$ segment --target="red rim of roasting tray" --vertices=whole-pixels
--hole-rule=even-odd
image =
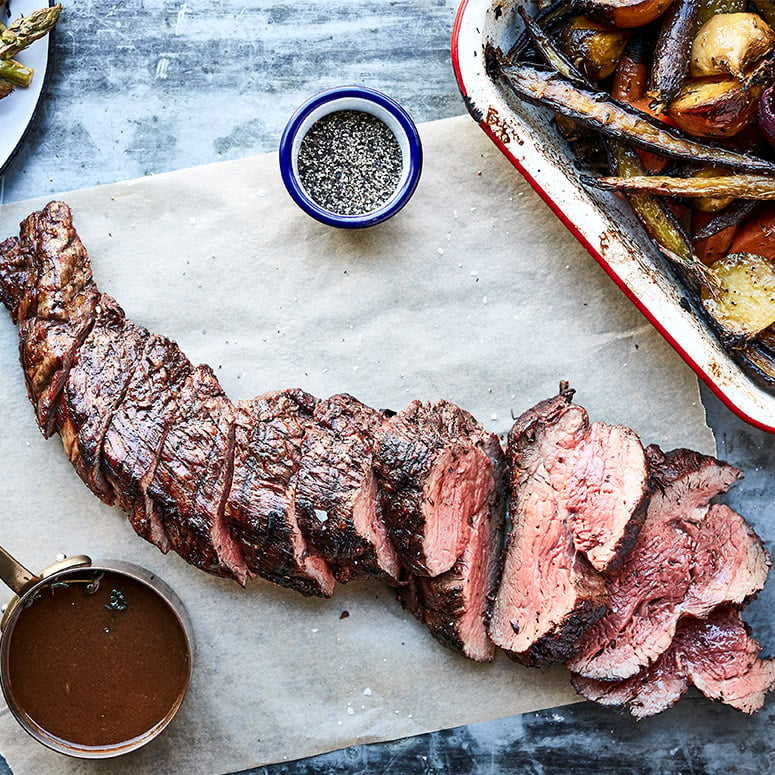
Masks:
[[[485,73],[484,50],[487,43],[508,51],[522,25],[515,8],[524,0],[462,0],[454,22],[451,51],[454,70],[467,110],[482,129],[622,291],[716,395],[731,410],[754,427],[775,434],[775,396],[758,387],[731,358],[705,323],[682,308],[683,290],[666,269],[665,263],[628,206],[612,193],[587,191],[576,179],[574,164],[551,122],[551,112],[521,102]]]

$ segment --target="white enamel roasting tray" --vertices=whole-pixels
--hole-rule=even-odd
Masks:
[[[579,184],[571,156],[553,124],[551,112],[523,103],[490,78],[485,71],[484,50],[488,43],[508,52],[523,26],[516,9],[524,0],[463,0],[458,10],[453,31],[452,60],[460,89],[469,113],[607,273],[709,387],[732,410],[755,427],[775,434],[775,397],[758,387],[733,361],[704,322],[681,307],[685,294],[629,207],[613,193],[588,191]]]

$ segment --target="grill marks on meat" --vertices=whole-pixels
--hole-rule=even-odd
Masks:
[[[208,366],[197,366],[184,383],[177,398],[175,418],[167,430],[153,475],[146,489],[173,549],[189,563],[216,575],[236,578],[244,586],[249,574],[240,548],[231,536],[224,518],[225,499],[231,485],[232,471],[231,463],[234,444],[234,408]]]
[[[413,401],[405,410],[393,416],[378,433],[374,463],[380,483],[383,515],[391,539],[404,566],[418,575],[435,576],[450,570],[468,544],[473,519],[486,504],[492,484],[492,467],[484,448],[485,441],[481,426],[471,415],[453,404],[442,400],[433,404]]]
[[[175,343],[165,337],[150,335],[142,355],[129,381],[123,400],[114,412],[104,437],[102,456],[106,477],[114,489],[118,505],[128,513],[133,528],[139,536],[153,543],[163,552],[169,551],[170,542],[157,509],[148,492],[148,487],[154,475],[164,439],[176,415],[177,401],[183,385],[193,370],[191,363]]]
[[[542,402],[518,418],[509,434],[507,452],[511,469],[510,510],[512,525],[507,545],[500,584],[493,607],[489,630],[493,642],[527,664],[545,665],[564,660],[572,654],[576,642],[593,620],[604,613],[605,593],[602,578],[575,547],[572,534],[564,517],[561,494],[573,468],[574,452],[585,438],[589,426],[586,410],[571,403],[572,394],[564,393],[552,399]]]
[[[636,674],[641,667],[650,663],[670,646],[680,616],[686,613],[704,614],[714,606],[732,600],[742,602],[766,576],[767,562],[760,542],[748,540],[750,532],[742,520],[728,508],[714,510],[712,519],[707,522],[711,498],[727,490],[740,475],[739,470],[720,461],[685,450],[678,450],[665,454],[652,446],[648,452],[657,490],[651,499],[639,540],[619,572],[607,581],[608,609],[605,616],[594,625],[568,666],[574,672],[587,677],[608,680],[620,680]],[[731,567],[738,589],[731,589],[723,575]],[[743,569],[759,564],[762,568],[755,573],[746,575]],[[731,542],[721,542],[719,536],[730,537]]]
[[[322,401],[298,389],[273,392],[233,405],[208,366],[193,366],[175,343],[130,323],[114,299],[97,291],[86,252],[64,203],[52,203],[23,221],[19,236],[0,242],[0,298],[19,327],[21,360],[30,397],[43,435],[58,432],[80,477],[102,500],[122,506],[139,536],[209,572],[244,582],[254,574],[309,595],[331,596],[336,582],[374,575],[398,587],[401,599],[441,642],[475,660],[492,660],[496,644],[527,664],[567,663],[580,694],[606,704],[627,704],[635,716],[649,715],[672,705],[690,685],[747,713],[758,709],[775,683],[775,661],[759,658],[760,648],[741,620],[738,609],[763,586],[771,561],[762,543],[742,517],[711,499],[728,489],[741,473],[723,462],[685,450],[645,449],[630,429],[592,422],[567,389],[520,416],[509,434],[507,450],[468,413],[448,402],[413,403],[391,418],[342,393]],[[513,529],[501,556],[507,497]]]
[[[111,297],[103,294],[98,302],[94,326],[75,355],[58,407],[56,424],[69,458],[83,480],[97,496],[110,505],[115,501],[115,492],[102,472],[102,445],[106,431],[115,410],[124,397],[131,376],[143,352],[149,333],[127,321],[123,311]]]
[[[301,450],[301,463],[296,479],[296,507],[300,529],[312,550],[329,564],[336,579],[341,582],[365,576],[376,576],[392,583],[398,580],[401,568],[399,559],[389,539],[382,516],[373,464],[374,435],[386,420],[384,415],[345,393],[316,402],[313,412],[313,421],[307,427]]]
[[[85,249],[73,227],[69,209],[63,203],[51,203],[42,211],[34,213],[22,222],[18,243],[6,244],[4,263],[11,269],[8,281],[3,281],[3,300],[17,319],[20,333],[20,357],[29,396],[35,408],[37,421],[45,436],[50,436],[55,430],[55,408],[65,383],[74,353],[86,337],[94,320],[98,292],[92,278],[90,265]]]
[[[621,681],[605,681],[574,676],[573,685],[582,696],[605,705],[620,706],[627,705],[632,715],[638,718],[648,717],[671,707],[692,684],[710,699],[719,700],[746,713],[753,713],[763,706],[766,694],[775,687],[775,660],[758,658],[762,647],[751,637],[735,606],[721,606],[710,613],[706,619],[687,617],[680,622],[670,647],[650,666],[642,668],[636,675]]]
[[[445,645],[476,661],[491,661],[495,654],[495,647],[488,635],[486,626],[490,599],[495,595],[505,520],[505,459],[498,438],[494,434],[486,437],[484,448],[491,464],[492,482],[487,502],[473,518],[467,545],[451,569],[434,577],[410,576],[399,594],[403,604],[421,621],[425,623],[435,638]]]
[[[236,404],[232,486],[225,506],[225,519],[233,535],[242,548],[247,567],[259,576],[307,595],[332,596],[335,581],[332,571],[323,558],[311,554],[298,523],[296,511],[296,478],[301,465],[303,443],[307,429],[312,422],[316,400],[304,391],[291,389],[262,395],[250,401]]]

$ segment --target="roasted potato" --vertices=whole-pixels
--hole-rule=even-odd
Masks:
[[[732,253],[714,262],[708,269],[716,284],[716,288],[706,287],[701,294],[702,303],[709,314],[726,334],[733,338],[746,339],[752,338],[775,323],[775,263],[770,259],[750,253]]]

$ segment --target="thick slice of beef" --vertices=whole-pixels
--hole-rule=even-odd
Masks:
[[[296,509],[299,526],[311,550],[328,562],[337,580],[343,582],[365,576],[377,576],[389,582],[396,582],[401,570],[400,561],[388,537],[382,517],[375,473],[372,465],[375,433],[386,420],[384,414],[365,405],[350,395],[341,394],[316,402],[313,413],[314,423],[308,424],[301,448],[301,462],[296,478]]]
[[[98,303],[95,323],[90,332],[75,354],[59,404],[56,423],[68,456],[82,479],[98,497],[111,505],[115,500],[115,490],[105,479],[102,469],[102,442],[114,411],[123,398],[129,381],[142,355],[149,333],[126,319],[123,311],[114,299],[103,293]]]
[[[231,483],[235,409],[208,365],[196,367],[182,386],[177,398],[175,417],[167,430],[153,475],[146,489],[174,550],[189,563],[215,575],[235,578],[244,586],[249,575],[240,548],[231,536],[224,518],[224,503]]]
[[[16,260],[26,257],[28,264],[24,270],[18,266],[6,290],[13,296],[18,292],[18,284],[23,276],[26,280],[25,288],[16,308],[20,331],[20,357],[30,399],[35,407],[37,421],[44,435],[49,436],[55,431],[55,409],[75,352],[87,335],[94,320],[98,293],[92,278],[90,263],[85,249],[73,226],[71,212],[65,203],[52,202],[41,211],[33,213],[22,222],[18,246],[10,248]]]
[[[489,633],[494,643],[527,664],[541,666],[563,661],[574,653],[577,641],[605,610],[605,590],[602,577],[576,548],[567,521],[562,494],[573,469],[577,448],[584,442],[589,426],[587,414],[583,408],[572,403],[572,391],[563,391],[560,395],[538,404],[517,419],[508,436],[507,457],[510,468],[510,508],[511,528],[504,557],[501,578],[490,616]]]
[[[311,553],[299,526],[296,511],[296,476],[301,466],[301,450],[307,430],[312,422],[316,399],[303,391],[295,388],[259,396],[236,405],[233,476],[224,512],[230,531],[242,549],[245,561],[250,571],[273,582],[296,590],[304,594],[328,597],[333,594],[335,579],[326,561]]]
[[[378,577],[390,583],[396,582],[401,572],[400,560],[388,536],[384,521],[373,462],[375,434],[386,420],[385,414],[365,405],[350,395],[339,394],[316,403],[313,416],[316,422],[308,427],[302,448],[301,466],[296,479],[296,508],[300,526],[311,550],[329,563],[337,579],[342,582],[366,576]]]
[[[403,564],[417,575],[435,576],[450,569],[468,544],[472,520],[486,504],[492,480],[492,465],[484,449],[485,435],[481,425],[466,411],[446,401],[431,403],[413,401],[406,409],[392,417],[378,432],[374,462],[380,486],[383,516],[392,542]]]
[[[652,665],[642,668],[635,676],[619,681],[603,681],[574,675],[571,681],[579,693],[586,698],[608,706],[627,706],[634,717],[641,718],[651,716],[672,706],[692,684],[709,697],[751,714],[763,706],[766,694],[775,687],[775,660],[758,658],[762,647],[753,639],[734,605],[716,608],[706,619],[687,617],[680,622],[671,645]]]
[[[151,335],[127,386],[123,399],[116,408],[104,436],[102,451],[103,473],[115,490],[117,503],[129,514],[131,524],[138,535],[158,546],[164,553],[170,549],[169,539],[147,492],[148,485],[153,477],[164,438],[175,416],[178,396],[182,386],[194,368],[175,342],[164,337]]]
[[[572,671],[586,677],[604,680],[621,680],[631,676],[653,661],[670,646],[680,616],[686,613],[701,613],[725,601],[740,600],[753,593],[766,575],[767,562],[761,545],[741,518],[729,509],[713,510],[707,524],[710,499],[727,490],[740,475],[739,470],[714,458],[686,450],[677,450],[664,454],[657,447],[649,447],[647,451],[655,489],[638,541],[619,571],[607,579],[608,609],[605,616],[593,626],[568,664]],[[734,570],[731,579],[727,569]]]
[[[451,569],[434,577],[411,576],[399,593],[403,603],[418,619],[426,624],[435,638],[445,645],[476,661],[491,661],[496,650],[487,633],[486,622],[490,599],[495,593],[505,521],[505,458],[498,437],[491,433],[486,439],[485,448],[492,465],[492,483],[487,502],[473,518],[469,540],[463,552]]]
[[[566,518],[576,549],[585,553],[593,567],[601,571],[610,570],[621,565],[624,558],[634,545],[645,517],[649,493],[646,456],[638,436],[628,428],[596,422],[591,424],[583,440],[574,450],[575,458],[560,500],[561,507],[566,509]]]

